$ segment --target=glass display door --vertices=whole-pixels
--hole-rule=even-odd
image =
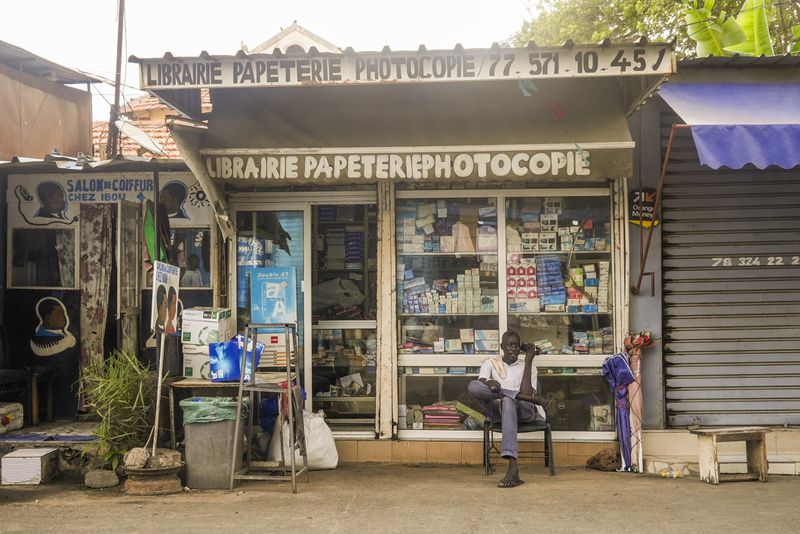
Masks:
[[[324,411],[328,423],[338,435],[375,435],[378,390],[377,351],[377,211],[374,192],[348,193],[347,199],[338,199],[335,191],[324,195],[325,201],[302,200],[295,196],[284,196],[279,202],[273,194],[263,201],[252,195],[235,203],[237,232],[232,264],[235,274],[231,294],[236,303],[237,327],[240,333],[248,322],[255,322],[251,292],[251,274],[258,268],[292,268],[295,275],[298,334],[303,363],[300,367],[301,382],[306,393],[306,410]],[[268,347],[260,367],[284,364],[282,347]],[[269,342],[279,336],[259,336],[260,341]]]
[[[305,293],[307,241],[307,207],[298,205],[298,209],[277,210],[237,211],[236,218],[237,233],[235,247],[235,292],[237,331],[243,332],[245,325],[251,322],[264,323],[277,322],[269,319],[283,311],[278,309],[267,311],[258,303],[252,303],[253,294],[259,295],[258,291],[251,291],[254,271],[267,268],[280,277],[284,292],[281,305],[295,311],[299,344],[298,351],[298,368],[304,388],[308,391],[309,378],[304,371],[307,367],[305,346],[308,336],[305,312],[306,304]],[[262,355],[259,367],[277,371],[285,365],[287,350],[284,337],[264,332],[258,339],[267,345]]]

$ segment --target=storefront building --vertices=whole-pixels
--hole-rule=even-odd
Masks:
[[[482,439],[469,409],[478,409],[465,388],[485,358],[498,354],[501,333],[512,328],[543,351],[537,360],[541,390],[549,398],[556,442],[564,445],[559,460],[581,462],[590,449],[565,447],[587,441],[594,450],[615,439],[613,401],[599,369],[605,357],[617,351],[629,326],[627,179],[632,175],[634,145],[625,120],[675,69],[670,45],[640,43],[635,45],[569,46],[558,48],[493,49],[365,53],[321,54],[312,48],[307,53],[139,59],[142,87],[171,104],[189,118],[170,123],[184,160],[208,197],[225,241],[227,284],[218,294],[235,310],[239,329],[248,321],[249,268],[260,266],[295,267],[303,384],[308,394],[307,409],[324,409],[339,441],[397,439],[424,443],[418,448],[388,443],[352,441],[353,448],[339,447],[345,460],[438,459],[452,453],[466,463],[481,456],[465,443]],[[199,91],[211,87],[212,112],[200,115]],[[451,414],[433,414],[429,406],[449,401]]]
[[[154,223],[154,191],[160,190],[161,215],[169,220],[158,224],[163,229],[169,228],[169,241],[163,245],[164,259],[180,267],[185,278],[179,308],[214,304],[214,288],[218,286],[220,240],[211,208],[197,181],[180,161],[122,158],[95,163],[59,156],[36,161],[14,161],[0,165],[7,200],[5,328],[10,365],[43,369],[54,382],[53,416],[72,417],[83,408],[78,386],[82,369],[97,362],[113,348],[133,350],[154,362],[155,344],[149,328],[152,276],[145,267],[144,227]],[[149,218],[145,205],[151,204]]]
[[[660,222],[654,229],[650,247],[646,247],[648,230],[631,227],[631,285],[640,291],[631,298],[631,320],[633,329],[650,329],[664,340],[648,352],[643,367],[645,454],[673,458],[696,457],[696,443],[686,430],[687,426],[771,426],[776,430],[769,435],[770,471],[797,475],[800,455],[800,389],[798,384],[800,335],[800,245],[796,230],[800,220],[800,82],[797,56],[749,58],[702,58],[679,61],[677,74],[631,118],[631,128],[639,150],[631,189],[643,189],[654,201],[663,171]]]

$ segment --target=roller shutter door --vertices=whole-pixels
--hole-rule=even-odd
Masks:
[[[662,212],[662,238],[665,378],[668,424],[672,427],[730,425],[800,425],[800,171],[765,170],[714,171],[700,166],[690,132],[681,129],[675,141],[664,188]],[[675,116],[665,115],[662,121],[662,154]]]

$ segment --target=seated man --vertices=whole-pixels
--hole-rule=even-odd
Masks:
[[[545,419],[542,399],[536,395],[537,371],[532,362],[538,350],[531,344],[527,349],[524,361],[518,359],[522,347],[520,337],[517,332],[510,330],[503,334],[501,343],[502,357],[489,358],[483,362],[478,379],[469,383],[468,392],[486,406],[490,404],[492,412],[485,412],[497,418],[502,411],[502,448],[501,455],[509,461],[508,470],[504,478],[498,483],[498,487],[509,488],[517,486],[523,483],[519,476],[517,461],[518,451],[518,439],[517,434],[518,422],[529,422]]]

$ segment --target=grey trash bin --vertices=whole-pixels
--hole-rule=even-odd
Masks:
[[[222,397],[193,397],[179,401],[183,412],[185,443],[186,476],[188,487],[200,489],[229,489],[231,455],[233,444],[237,403],[236,398]],[[239,444],[244,442],[244,424],[241,423],[238,436]],[[244,399],[242,417],[246,414],[249,399]],[[241,468],[241,456],[237,461],[237,469]]]

